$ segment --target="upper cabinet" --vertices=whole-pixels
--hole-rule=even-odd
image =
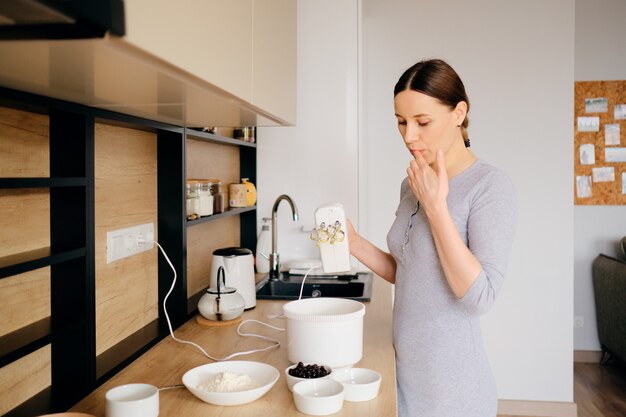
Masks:
[[[122,40],[157,57],[248,102],[252,102],[253,42],[253,0],[188,0],[174,3],[170,0],[126,0],[126,34]]]
[[[296,119],[297,27],[297,2],[292,0],[254,0],[253,5],[253,43],[252,102],[260,108],[266,109],[289,124],[295,125]]]
[[[108,35],[102,39],[68,40],[0,41],[0,55],[12,58],[0,61],[0,86],[8,87],[170,123],[188,126],[249,126],[294,125],[296,121],[296,86],[297,0],[187,0],[180,2],[165,0],[125,0],[126,34],[122,37]]]

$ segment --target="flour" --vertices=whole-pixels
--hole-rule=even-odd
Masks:
[[[249,390],[259,387],[259,383],[251,378],[247,375],[228,372],[220,372],[204,382],[199,384],[197,388],[201,390],[213,392],[233,392]]]

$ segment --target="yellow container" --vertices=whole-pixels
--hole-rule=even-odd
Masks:
[[[242,178],[242,184],[246,185],[247,190],[246,195],[246,202],[247,206],[254,206],[256,202],[257,193],[254,184],[250,182],[248,178]]]

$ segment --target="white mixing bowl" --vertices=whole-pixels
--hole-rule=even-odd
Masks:
[[[286,319],[287,341],[287,352],[288,358],[293,364],[298,362],[324,364],[329,366],[333,369],[352,366],[362,358],[363,344],[363,317],[365,313],[365,306],[357,301],[341,298],[325,298],[321,297],[297,300],[284,304],[283,311]]]
[[[243,361],[224,361],[199,366],[188,371],[183,375],[182,380],[185,386],[190,392],[203,401],[211,404],[228,406],[245,404],[256,400],[268,392],[279,378],[280,375],[278,370],[272,366],[261,362]],[[240,391],[230,392],[224,392],[210,391],[200,388],[202,384],[220,372],[228,372],[243,375],[247,375],[259,384],[257,387]]]

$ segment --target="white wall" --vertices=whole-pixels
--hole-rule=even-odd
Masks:
[[[507,280],[497,305],[483,320],[485,341],[498,384],[500,399],[572,402],[573,398],[572,340],[573,294],[573,140],[574,0],[511,2],[491,1],[379,0],[299,1],[298,127],[259,129],[258,165],[259,217],[268,215],[275,197],[284,192],[294,197],[306,222],[321,201],[342,201],[363,234],[375,243],[386,249],[385,236],[392,222],[408,157],[394,125],[392,87],[403,70],[419,59],[438,56],[450,61],[464,79],[471,101],[470,135],[476,155],[507,170],[516,184],[519,203],[519,223]],[[279,217],[279,247],[282,258],[317,253],[289,217],[288,209],[282,207]],[[334,160],[320,168],[320,155],[331,155]],[[361,27],[357,27],[357,6],[360,2],[362,10]],[[357,62],[360,62],[360,84],[356,93]],[[357,99],[361,106],[357,116],[355,112]]]
[[[617,240],[626,235],[626,209],[622,206],[575,206],[574,212],[575,262],[574,268],[575,284],[575,292],[574,315],[583,317],[584,325],[580,328],[575,328],[574,350],[600,350],[597,332],[594,297],[592,284],[591,263],[600,252],[612,256],[618,256]],[[626,80],[626,45],[623,41],[626,37],[626,2],[622,0],[576,0],[575,65],[575,81],[608,80]]]
[[[286,265],[289,259],[319,257],[319,251],[307,233],[301,231],[302,226],[310,230],[314,225],[314,210],[323,203],[338,202],[343,204],[348,217],[358,224],[358,193],[357,52],[357,0],[299,0],[298,5],[298,50],[297,125],[293,127],[258,128],[257,158],[258,206],[257,212],[259,231],[262,217],[270,217],[274,201],[281,194],[288,194],[296,202],[301,219],[297,224],[293,222],[288,204],[282,201],[278,213],[278,251],[281,263]]]
[[[572,199],[574,19],[574,0],[507,2],[495,0],[458,1],[363,0],[363,131],[360,139],[369,180],[360,189],[366,196],[367,206],[362,219],[371,240],[386,248],[385,237],[392,222],[398,200],[400,183],[409,159],[395,125],[393,110],[393,86],[403,70],[418,60],[431,57],[443,57],[459,72],[466,85],[471,103],[469,132],[476,155],[506,170],[516,183],[519,203],[519,223],[506,283],[496,306],[483,320],[485,341],[497,381],[500,399],[538,400],[571,402],[573,398],[572,328],[573,306],[573,203]]]

